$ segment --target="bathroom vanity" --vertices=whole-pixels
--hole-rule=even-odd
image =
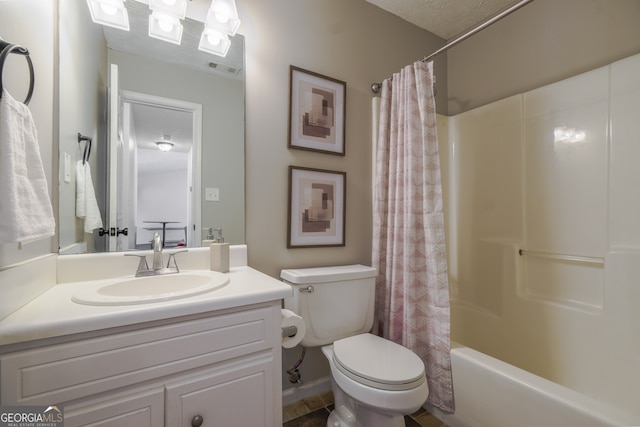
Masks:
[[[64,426],[98,425],[199,426],[281,426],[281,299],[290,296],[291,287],[246,266],[232,266],[227,285],[207,293],[160,302],[124,305],[86,305],[73,302],[71,297],[86,281],[57,284],[25,306],[0,322],[0,405],[60,405],[64,407]]]

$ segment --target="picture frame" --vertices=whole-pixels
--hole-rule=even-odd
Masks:
[[[334,171],[302,167],[289,166],[289,183],[287,241],[287,248],[345,246],[346,192],[346,172]]]
[[[344,156],[345,152],[346,96],[346,83],[342,81],[291,65],[290,70],[289,130],[288,135],[288,147],[292,148]]]

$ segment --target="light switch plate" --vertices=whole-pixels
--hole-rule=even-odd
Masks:
[[[205,191],[205,200],[208,201],[218,201],[220,200],[219,189],[217,188],[206,188]]]
[[[64,182],[66,183],[70,183],[71,177],[71,157],[69,153],[64,152],[63,155],[63,160]]]

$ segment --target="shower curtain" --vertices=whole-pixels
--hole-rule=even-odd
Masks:
[[[424,361],[429,389],[429,403],[446,412],[454,412],[454,405],[450,353],[450,319],[449,294],[442,195],[436,126],[436,115],[433,88],[433,63],[420,61],[406,67],[382,83],[374,185],[374,197],[373,266],[377,269],[376,292],[376,323],[379,334],[412,350]]]

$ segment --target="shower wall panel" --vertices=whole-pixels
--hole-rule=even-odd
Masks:
[[[640,391],[640,309],[640,240],[640,54],[601,68],[449,118],[448,172],[443,183],[448,194],[448,221],[452,310],[452,338],[463,344],[615,406],[640,415],[637,402]]]

